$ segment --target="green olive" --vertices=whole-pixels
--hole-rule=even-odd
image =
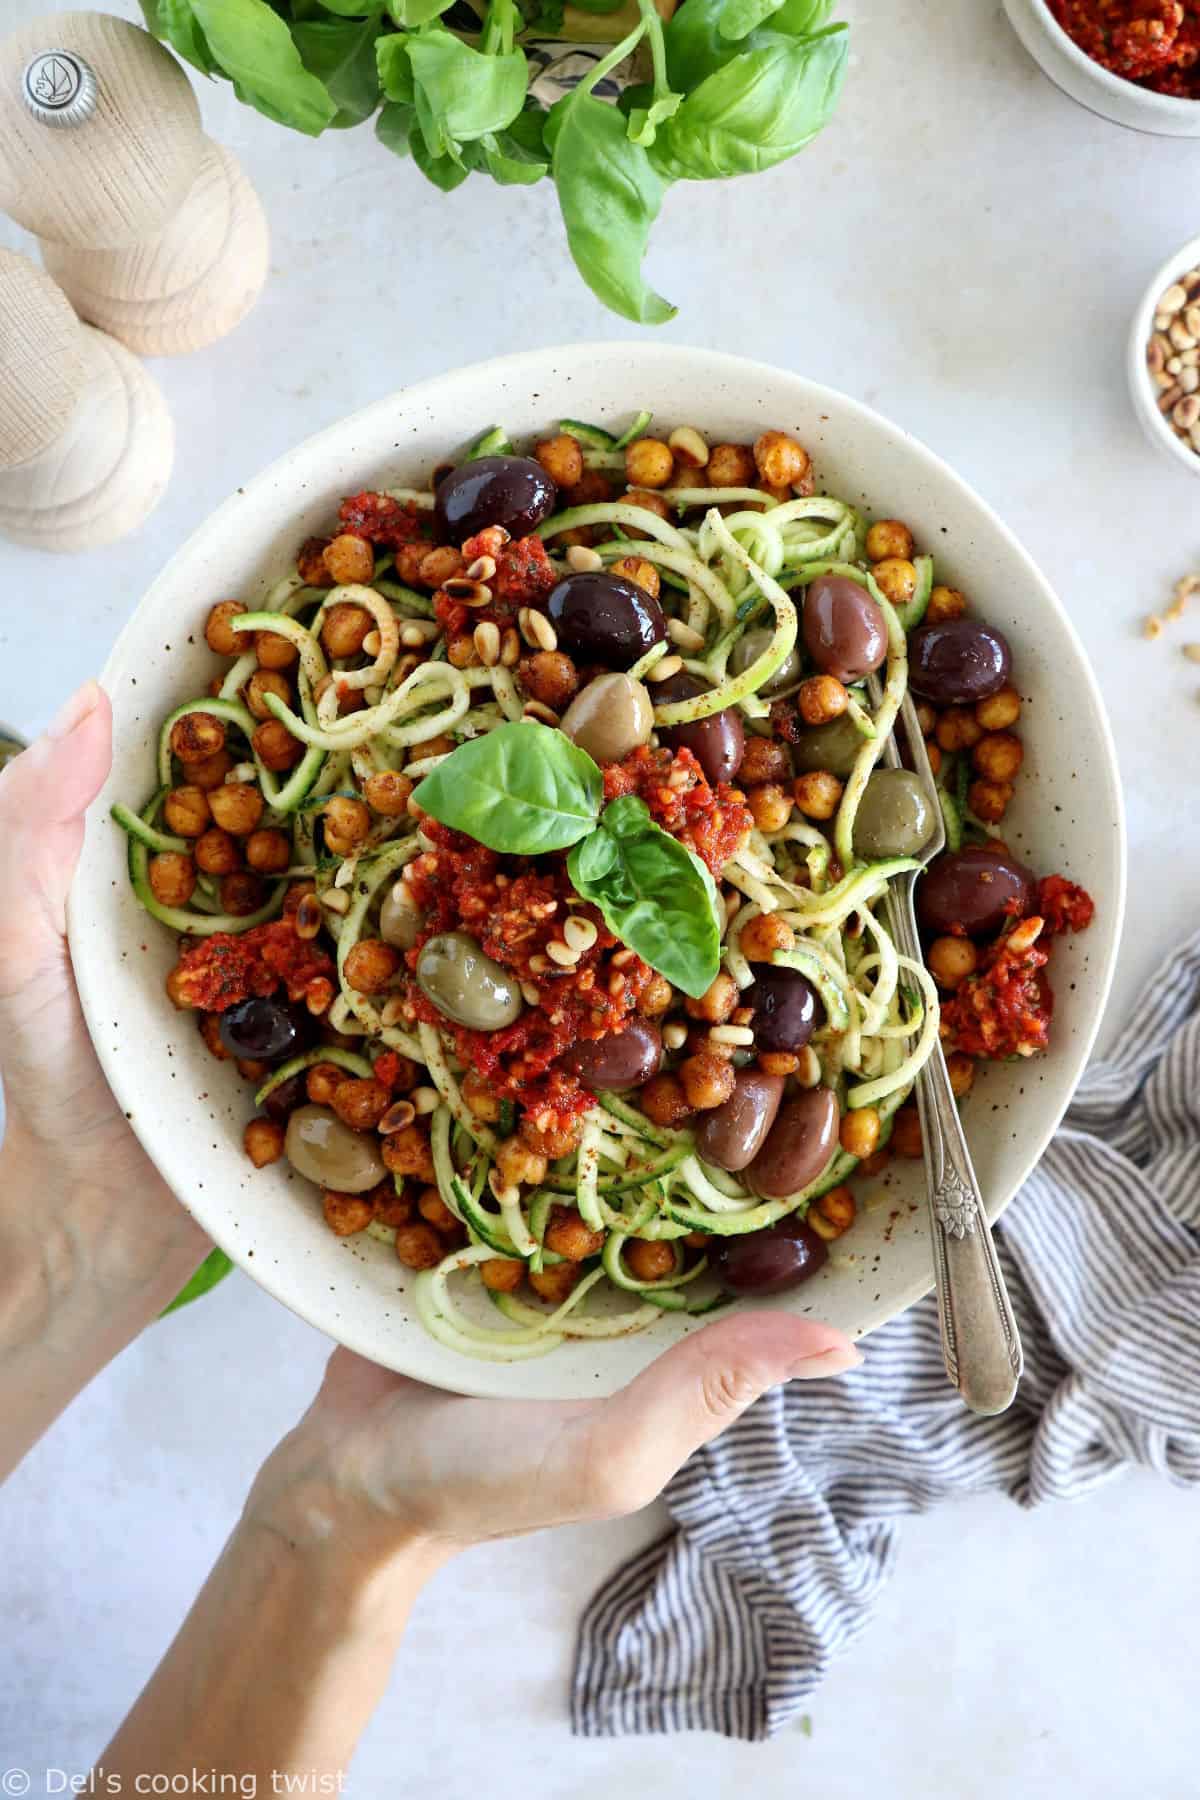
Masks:
[[[632,750],[648,742],[654,727],[652,702],[645,686],[624,672],[607,672],[599,675],[581,690],[562,717],[561,730],[599,764],[622,761]]]
[[[765,652],[774,634],[768,626],[749,629],[737,642],[730,653],[728,668],[731,675],[740,675]],[[775,674],[757,690],[764,698],[775,698],[795,690],[803,678],[802,654],[797,645],[791,651]]]
[[[420,931],[424,916],[402,881],[396,881],[382,904],[380,916],[380,936],[386,943],[401,949],[411,949]]]
[[[798,773],[828,771],[841,778],[848,776],[865,741],[850,716],[844,715],[826,724],[804,729],[799,735],[793,747],[793,766]]]
[[[380,1140],[372,1133],[357,1132],[349,1127],[328,1108],[316,1105],[304,1105],[292,1112],[288,1121],[285,1144],[286,1157],[297,1172],[320,1186],[342,1192],[362,1192],[376,1185],[387,1173],[378,1148]]]
[[[905,769],[875,770],[868,780],[854,822],[853,843],[856,854],[869,859],[911,855],[922,849],[934,830],[932,806],[918,777]]]
[[[513,1024],[522,1011],[522,997],[517,977],[485,954],[475,939],[462,932],[449,932],[430,938],[420,950],[416,973],[419,986],[433,1005],[453,1022],[475,1030],[492,1031]]]

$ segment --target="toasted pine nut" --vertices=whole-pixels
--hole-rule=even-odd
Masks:
[[[367,633],[363,640],[362,649],[366,655],[373,658],[378,656],[381,646],[380,633],[376,630]]]
[[[328,1010],[334,998],[333,984],[326,977],[317,977],[309,982],[305,994],[306,1009],[314,1016],[319,1016]]]
[[[672,618],[667,621],[667,630],[669,638],[683,650],[696,653],[703,649],[705,640],[702,634],[680,619]]]
[[[351,886],[355,876],[357,864],[357,858],[348,858],[341,863],[334,878],[334,889],[345,889]]]
[[[424,634],[418,625],[412,624],[405,624],[400,631],[400,643],[407,648],[414,648],[423,646],[426,641]]]
[[[297,935],[303,939],[310,939],[316,936],[321,927],[321,912],[320,905],[314,894],[305,894],[299,903],[294,916],[294,924]]]
[[[253,784],[257,782],[257,767],[252,763],[238,763],[224,777],[225,785],[236,784]]]
[[[397,994],[389,997],[385,1002],[381,1011],[381,1022],[386,1029],[398,1025],[404,1016],[405,1001],[402,996]]]
[[[580,545],[570,545],[566,552],[566,560],[570,568],[576,572],[595,572],[603,568],[603,560],[591,547]]]
[[[497,567],[495,559],[488,555],[483,555],[473,561],[466,570],[466,577],[473,581],[484,583],[489,582],[496,573]]]
[[[637,953],[628,947],[614,953],[611,959],[611,963],[614,968],[623,968],[629,966],[635,959]]]
[[[665,1048],[672,1051],[682,1048],[687,1041],[688,1029],[685,1025],[677,1021],[672,1021],[663,1027],[662,1034],[662,1040]]]
[[[536,1006],[540,1004],[541,997],[540,992],[534,983],[525,981],[520,984],[523,997],[527,1005]]]
[[[558,642],[556,633],[548,618],[544,614],[529,608],[528,627],[531,640],[539,649],[549,652],[556,650]]]
[[[442,591],[452,598],[469,607],[479,607],[489,604],[493,597],[491,589],[484,583],[464,577],[452,577],[444,585]]]
[[[418,1116],[426,1115],[436,1110],[440,1103],[440,1095],[435,1088],[428,1086],[419,1086],[412,1091],[409,1097],[413,1103],[415,1111]]]
[[[381,1135],[389,1135],[411,1125],[416,1115],[416,1108],[409,1099],[403,1099],[392,1104],[379,1121],[378,1130]]]
[[[554,727],[560,725],[560,718],[551,708],[536,700],[529,700],[525,702],[523,711],[526,718]]]
[[[528,959],[528,968],[532,974],[543,974],[547,972],[549,965],[546,957],[539,953],[535,953]]]
[[[546,947],[546,952],[550,959],[560,966],[567,968],[574,968],[579,959],[579,952],[570,948],[566,943],[558,940],[550,940]]]
[[[739,1047],[748,1047],[754,1043],[754,1031],[746,1026],[727,1024],[713,1026],[708,1033],[710,1043]]]
[[[1184,656],[1190,661],[1194,663],[1200,663],[1200,643],[1192,642],[1182,646]]]
[[[676,674],[683,668],[683,659],[677,655],[669,654],[660,658],[644,675],[644,680],[651,683],[657,683],[663,681]]]
[[[695,428],[688,426],[681,426],[672,431],[667,440],[668,445],[675,454],[677,462],[689,468],[700,468],[706,466],[709,460],[709,448],[704,438]]]
[[[798,1052],[799,1064],[794,1076],[799,1086],[803,1088],[814,1088],[820,1083],[821,1069],[819,1058],[811,1046],[806,1046]]]
[[[499,660],[501,644],[499,627],[493,621],[485,621],[476,627],[473,633],[473,643],[481,662],[487,667],[493,667]]]
[[[335,887],[328,890],[321,897],[321,904],[328,910],[341,916],[349,912],[350,898],[343,889]]]
[[[568,947],[582,954],[596,943],[598,934],[597,927],[591,919],[585,917],[571,916],[566,921],[563,928],[563,937]]]

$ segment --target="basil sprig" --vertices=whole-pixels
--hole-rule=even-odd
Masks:
[[[596,904],[610,930],[649,965],[690,996],[700,997],[716,978],[720,959],[720,908],[715,882],[698,857],[653,821],[642,799],[623,795],[603,809],[603,775],[594,760],[559,732],[532,722],[506,724],[460,746],[420,783],[419,802],[425,813],[500,853],[529,856],[570,849],[567,872],[578,894]]]

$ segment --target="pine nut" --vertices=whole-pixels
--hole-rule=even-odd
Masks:
[[[440,1095],[435,1088],[428,1086],[419,1086],[412,1091],[409,1097],[418,1116],[422,1116],[432,1113],[440,1104]]]
[[[531,641],[540,649],[547,652],[556,651],[558,642],[556,633],[547,616],[533,609],[530,609],[528,622]]]
[[[613,968],[626,968],[636,959],[636,952],[629,948],[623,948],[613,954],[610,960]]]
[[[512,627],[506,627],[502,635],[501,643],[500,662],[503,667],[512,668],[516,666],[520,659],[521,650],[519,636],[517,630]]]
[[[656,683],[663,681],[680,672],[683,667],[683,660],[680,656],[668,654],[662,657],[645,673],[644,678],[647,682]]]
[[[671,1051],[678,1050],[685,1045],[688,1035],[688,1028],[680,1022],[674,1021],[664,1025],[662,1032],[662,1040],[665,1048]]]
[[[388,1135],[406,1128],[412,1124],[416,1116],[416,1108],[409,1099],[403,1099],[392,1104],[380,1119],[377,1129],[381,1135]]]
[[[310,1014],[314,1016],[320,1016],[330,1009],[334,996],[333,984],[326,977],[316,977],[308,983],[305,993],[305,1005]]]
[[[489,582],[495,575],[497,571],[497,565],[495,559],[488,555],[483,555],[474,560],[465,571],[468,580],[484,583]]]
[[[490,603],[493,597],[492,591],[486,584],[464,577],[451,577],[443,586],[443,592],[467,607],[481,607]]]
[[[493,667],[499,660],[501,644],[499,627],[493,622],[485,621],[476,627],[473,633],[473,643],[481,662],[487,667]]]
[[[1143,635],[1148,639],[1152,640],[1156,639],[1162,634],[1163,628],[1162,620],[1157,615],[1151,614],[1146,618],[1143,628]]]
[[[1172,315],[1184,307],[1187,297],[1186,288],[1179,282],[1175,282],[1168,287],[1158,301],[1157,311],[1162,314]]]
[[[239,763],[232,768],[224,778],[225,785],[251,783],[257,783],[257,769],[253,763]]]
[[[710,453],[709,448],[704,438],[695,428],[688,426],[674,428],[667,440],[668,446],[675,454],[677,461],[689,468],[702,468],[708,464]]]
[[[1200,419],[1200,394],[1190,393],[1184,396],[1173,409],[1171,415],[1173,423],[1182,431],[1189,431]]]
[[[534,953],[528,960],[528,967],[531,974],[543,974],[547,972],[549,965],[546,957],[540,953]]]
[[[697,653],[704,648],[704,636],[683,621],[672,617],[667,623],[668,636],[680,649],[693,653]]]
[[[400,644],[407,648],[422,647],[426,641],[424,634],[420,627],[414,624],[409,624],[402,627],[400,631]]]
[[[1182,320],[1177,318],[1173,321],[1168,329],[1167,336],[1174,347],[1181,351],[1192,347],[1196,343],[1196,339],[1186,326]]]
[[[348,913],[350,905],[350,897],[343,889],[335,887],[328,890],[321,898],[321,904],[328,910],[336,914],[343,915]]]
[[[374,658],[378,656],[381,648],[381,639],[379,631],[375,630],[367,633],[363,640],[362,649],[367,656]]]
[[[357,858],[348,858],[341,863],[334,878],[334,889],[345,889],[351,886],[355,876],[357,865]]]
[[[1151,374],[1155,374],[1161,371],[1166,365],[1166,358],[1161,335],[1155,334],[1151,339],[1147,349],[1147,366]]]
[[[1178,353],[1168,358],[1164,366],[1167,373],[1177,377],[1180,373],[1183,367],[1182,353]]]
[[[314,894],[307,894],[302,897],[294,915],[294,924],[297,935],[304,940],[314,938],[320,930],[322,921],[320,905]]]
[[[713,1026],[708,1033],[709,1043],[737,1047],[748,1047],[754,1043],[754,1031],[746,1026],[727,1024]]]
[[[569,948],[567,944],[558,940],[550,940],[546,946],[546,953],[552,961],[564,968],[574,968],[579,959],[579,952]]]
[[[550,708],[538,700],[528,700],[523,707],[524,715],[527,719],[545,724],[552,727],[557,727],[560,723],[559,715]]]
[[[405,1015],[405,1007],[406,1003],[402,995],[397,994],[389,997],[385,1002],[381,1010],[381,1022],[385,1028],[390,1028],[399,1024]]]
[[[598,936],[597,927],[591,919],[585,917],[571,916],[566,921],[563,928],[563,936],[568,947],[582,954],[594,945]]]
[[[1185,395],[1194,394],[1200,386],[1200,369],[1193,367],[1186,367],[1181,370],[1179,378],[1179,384]]]
[[[580,545],[572,545],[567,548],[566,559],[569,567],[575,572],[596,572],[603,568],[603,560],[591,547]]]
[[[540,1004],[541,997],[539,989],[531,982],[520,982],[522,996],[528,1006],[536,1006]]]
[[[1200,643],[1192,642],[1182,646],[1184,656],[1191,662],[1196,663],[1200,663]]]
[[[1186,330],[1195,338],[1200,338],[1200,305],[1189,305],[1183,315],[1183,320]]]
[[[819,1084],[821,1076],[821,1068],[819,1059],[811,1046],[806,1046],[798,1052],[798,1067],[795,1073],[795,1078],[799,1086],[808,1089],[814,1088]]]

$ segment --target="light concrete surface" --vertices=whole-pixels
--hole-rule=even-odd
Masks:
[[[855,59],[836,123],[803,157],[763,178],[673,191],[656,230],[648,269],[682,311],[663,338],[729,348],[800,369],[881,407],[938,450],[996,506],[1059,586],[1096,666],[1118,739],[1129,807],[1131,883],[1127,934],[1108,1024],[1111,1039],[1159,958],[1195,919],[1200,853],[1195,773],[1200,737],[1197,672],[1178,652],[1198,624],[1146,644],[1139,622],[1200,559],[1197,487],[1147,446],[1130,411],[1121,362],[1127,319],[1151,270],[1195,229],[1195,147],[1125,132],[1068,102],[1032,66],[990,0],[848,0]],[[479,1550],[441,1574],[420,1604],[391,1689],[362,1745],[350,1791],[577,1800],[632,1790],[729,1800],[750,1780],[764,1796],[980,1800],[1183,1800],[1196,1792],[1197,1541],[1194,1500],[1137,1475],[1081,1504],[1025,1515],[1004,1501],[974,1502],[907,1525],[901,1566],[873,1625],[810,1706],[811,1728],[759,1748],[706,1739],[574,1743],[566,1731],[566,1685],[578,1608],[624,1554],[662,1526],[656,1517]],[[503,191],[476,179],[446,199],[359,130],[310,143],[280,131],[200,81],[206,128],[234,148],[264,198],[275,241],[266,296],[233,337],[194,358],[153,364],[176,418],[179,455],[167,499],[138,535],[101,553],[57,560],[0,544],[0,716],[31,732],[103,657],[119,626],[169,552],[239,482],[300,437],[402,383],[486,354],[565,340],[638,335],[594,303],[569,266],[550,189]],[[154,1663],[227,1531],[258,1461],[311,1395],[327,1346],[238,1275],[205,1302],[150,1333],[74,1406],[0,1498],[0,1769],[81,1772]],[[9,0],[5,19],[46,10],[39,0]],[[27,241],[0,222],[0,243]]]

